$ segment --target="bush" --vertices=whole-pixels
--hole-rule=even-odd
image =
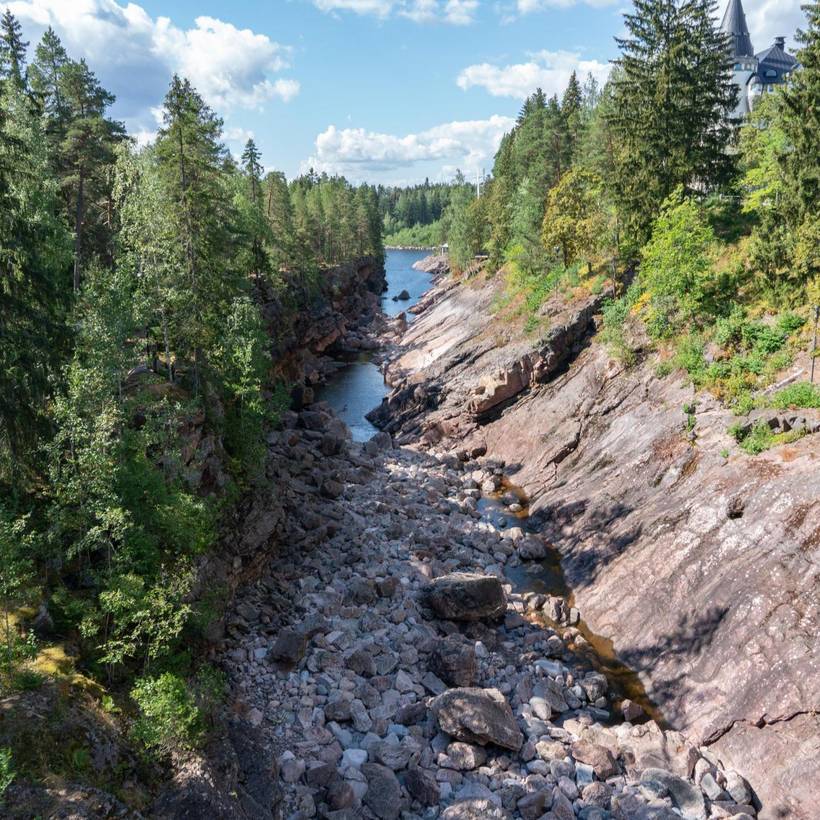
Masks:
[[[150,751],[163,755],[179,749],[192,749],[199,746],[203,738],[203,725],[201,712],[182,677],[165,672],[157,678],[140,678],[131,691],[131,696],[139,707],[140,714],[133,726],[133,736]]]
[[[783,389],[774,394],[771,401],[772,406],[779,409],[800,408],[820,408],[820,388],[807,382],[798,382]]]
[[[712,249],[715,239],[713,231],[704,218],[702,210],[696,202],[682,197],[679,190],[667,199],[654,226],[652,236],[642,251],[642,261],[639,278],[649,297],[649,313],[646,330],[655,338],[670,338],[689,319],[703,312],[709,300],[709,284],[712,268]]]
[[[603,307],[603,329],[601,335],[601,339],[609,348],[612,354],[621,361],[628,365],[635,364],[635,353],[628,341],[626,331],[626,325],[632,306],[630,295],[628,294],[618,300],[606,300]]]

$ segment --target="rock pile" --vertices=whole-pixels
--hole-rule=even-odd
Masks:
[[[231,709],[262,734],[276,756],[284,794],[284,816],[291,818],[446,818],[584,819],[754,817],[751,790],[737,773],[723,771],[718,761],[657,724],[618,722],[622,713],[637,721],[642,710],[628,701],[617,705],[604,676],[588,669],[572,651],[578,632],[568,625],[575,616],[552,597],[516,594],[503,572],[534,552],[536,536],[496,529],[477,509],[480,496],[499,489],[501,464],[393,449],[385,435],[363,446],[350,443],[330,415],[317,408],[309,417],[287,414],[283,431],[271,435],[268,476],[282,491],[286,537],[255,583],[241,590],[227,624],[220,659],[231,681]],[[557,615],[553,629],[542,614]]]

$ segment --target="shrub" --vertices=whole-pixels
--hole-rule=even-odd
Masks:
[[[672,336],[684,322],[703,310],[708,300],[708,287],[712,266],[712,249],[715,239],[713,231],[704,218],[702,210],[696,202],[684,198],[678,190],[667,199],[654,226],[652,236],[642,251],[640,279],[649,296],[648,332],[655,338],[666,338]]]
[[[184,681],[180,676],[165,672],[157,678],[140,678],[131,691],[131,696],[139,707],[140,715],[135,721],[132,729],[134,737],[152,752],[163,755],[179,749],[192,749],[198,747],[203,738],[202,715]]]
[[[774,394],[771,401],[772,406],[779,409],[800,408],[820,408],[820,388],[807,382],[799,382],[788,386]]]

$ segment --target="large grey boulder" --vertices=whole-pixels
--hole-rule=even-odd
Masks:
[[[459,740],[480,745],[493,744],[514,751],[520,750],[524,739],[509,704],[503,694],[498,689],[459,688],[449,690],[430,701],[430,709],[434,714],[442,731]]]
[[[481,574],[457,572],[434,579],[427,590],[427,602],[436,614],[443,619],[458,621],[476,621],[486,619],[495,619],[500,617],[506,612],[506,600],[503,588],[498,578]]]

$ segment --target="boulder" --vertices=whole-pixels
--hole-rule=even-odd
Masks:
[[[642,773],[640,783],[643,792],[662,797],[668,794],[671,798],[675,806],[687,820],[703,820],[707,817],[705,801],[701,790],[686,780],[666,770],[658,768],[649,768]]]
[[[476,621],[486,619],[495,619],[503,616],[506,610],[506,600],[503,588],[498,578],[476,573],[465,573],[457,572],[434,579],[427,590],[427,600],[431,608],[440,618],[457,621]]]
[[[285,663],[291,664],[295,664],[299,662],[303,656],[307,646],[307,638],[303,633],[295,629],[289,628],[284,628],[279,633],[275,641],[268,654],[269,658]]]
[[[618,774],[618,767],[612,752],[604,746],[585,740],[581,740],[571,745],[572,756],[576,759],[593,767],[596,775],[602,780]]]
[[[440,798],[440,789],[432,773],[420,768],[415,768],[408,771],[405,777],[405,785],[410,795],[424,806],[433,806],[438,805]]]
[[[516,752],[521,748],[524,738],[517,724],[509,704],[503,694],[498,689],[456,688],[447,691],[433,699],[429,706],[435,716],[442,731],[459,740],[480,745],[493,744]]]
[[[392,770],[382,765],[374,763],[366,763],[360,768],[367,782],[367,790],[364,796],[364,802],[373,814],[381,820],[397,820],[402,810],[401,787],[398,780]]]
[[[476,681],[477,667],[476,653],[474,647],[453,638],[447,638],[436,644],[430,660],[430,667],[434,674],[449,685],[457,687],[469,687],[474,685]]]
[[[512,816],[505,810],[486,798],[472,798],[459,801],[445,809],[440,816],[441,820],[508,820]]]

